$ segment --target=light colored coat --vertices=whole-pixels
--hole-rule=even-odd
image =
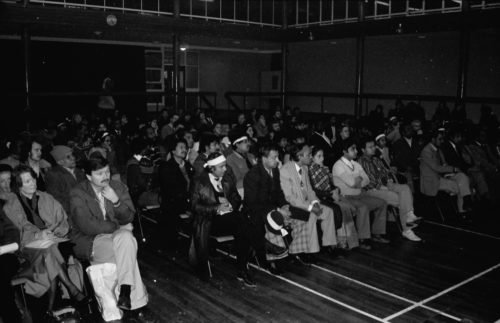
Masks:
[[[54,234],[60,237],[66,236],[69,230],[68,218],[61,204],[48,193],[37,191],[36,193],[39,197],[38,203],[39,215],[46,225],[46,228],[52,230]],[[4,210],[9,219],[14,223],[21,233],[21,246],[23,247],[32,241],[39,239],[41,236],[41,230],[31,222],[29,222],[22,206],[17,196],[13,193],[6,193],[1,198],[7,201],[4,206]]]
[[[420,189],[422,194],[429,196],[436,196],[438,192],[440,183],[441,174],[452,173],[454,169],[450,166],[443,164],[442,160],[445,159],[441,156],[440,158],[440,151],[435,148],[430,142],[423,149],[420,156]]]
[[[314,201],[319,201],[311,185],[308,174],[308,166],[302,166],[302,180],[304,189],[301,189],[301,184],[300,186],[301,179],[296,169],[294,161],[290,161],[283,166],[280,170],[280,180],[282,189],[286,200],[293,206],[306,210],[308,210],[310,204]]]

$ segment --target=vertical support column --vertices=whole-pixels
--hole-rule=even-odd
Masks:
[[[174,34],[172,39],[173,71],[173,85],[174,107],[174,111],[178,111],[179,105],[179,63],[178,59],[179,49],[179,38],[177,34]]]
[[[355,100],[354,113],[356,117],[360,117],[362,112],[362,105],[363,83],[364,59],[364,44],[365,40],[364,33],[364,0],[358,0],[358,23],[360,26],[357,37],[356,65],[355,95]]]
[[[30,93],[31,93],[30,82],[30,67],[31,45],[31,39],[29,31],[27,26],[24,26],[23,29],[22,38],[24,58],[24,74],[25,96],[25,103],[24,112],[28,113],[28,117],[26,126],[26,130],[30,131],[31,116]]]
[[[175,18],[179,18],[180,16],[180,0],[174,0],[173,3],[173,17]]]
[[[464,104],[465,109],[465,103],[467,83],[468,73],[469,50],[470,44],[470,31],[468,25],[466,21],[462,21],[460,32],[459,53],[459,67],[457,87],[457,104]],[[468,0],[464,0],[462,3],[462,18],[463,20],[467,19],[466,15],[470,8],[470,4]]]
[[[288,64],[287,60],[288,48],[287,42],[283,42],[281,45],[281,111],[285,110],[287,102],[286,92],[287,88],[287,66]],[[282,1],[282,29],[284,30],[288,29],[287,8],[287,1]]]

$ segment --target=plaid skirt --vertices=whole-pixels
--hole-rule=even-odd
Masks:
[[[317,229],[316,227],[312,228],[312,227],[308,225],[308,222],[294,219],[286,219],[285,222],[287,225],[290,224],[292,228],[292,234],[293,240],[289,248],[289,253],[292,254],[304,253],[317,252],[315,249],[319,248],[318,241],[313,247],[313,242],[311,238],[314,233],[309,231]]]

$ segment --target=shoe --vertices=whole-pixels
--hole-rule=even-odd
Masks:
[[[374,242],[385,244],[386,244],[390,242],[390,240],[384,238],[380,235],[373,235],[371,240]]]
[[[271,274],[276,275],[278,276],[283,274],[284,273],[283,270],[273,261],[271,261],[270,260],[268,269]]]
[[[117,303],[117,307],[124,310],[130,310],[131,308],[131,298],[130,300],[131,286],[129,285],[121,285],[120,290],[120,294]]]
[[[360,240],[359,243],[359,248],[365,250],[371,250],[372,248],[370,244],[365,240]]]
[[[310,259],[308,258],[306,254],[295,254],[297,255],[292,255],[294,262],[300,265],[308,266],[311,265]]]
[[[411,223],[424,219],[421,217],[416,216],[413,212],[409,212],[411,213],[408,213],[407,218],[407,223]]]
[[[256,283],[255,282],[252,278],[248,271],[238,271],[237,275],[237,279],[245,284],[245,286],[253,288],[257,287]]]
[[[345,257],[346,253],[343,249],[330,246],[326,248],[326,252],[331,258],[336,259],[336,258],[340,259]]]
[[[402,234],[403,237],[411,241],[418,242],[422,240],[422,239],[415,234],[411,229],[405,230]]]

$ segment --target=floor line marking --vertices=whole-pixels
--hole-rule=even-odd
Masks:
[[[392,297],[403,301],[412,304],[416,304],[417,302],[395,294],[371,285],[349,277],[341,274],[320,266],[312,264],[312,267],[316,268],[334,275],[352,282],[367,288]],[[457,317],[437,309],[425,305],[421,306],[426,309],[444,316],[457,321],[461,321],[461,319]]]
[[[250,266],[273,277],[277,278],[297,287],[316,295],[329,301],[353,311],[364,316],[368,317],[380,322],[384,322],[388,323],[389,321],[371,314],[362,310],[330,297],[303,285],[292,280],[284,277],[272,274],[266,270],[252,263],[249,263]],[[230,253],[224,251],[220,249],[216,248],[216,250],[220,253],[230,257],[236,260],[236,256]]]
[[[499,240],[500,240],[500,237],[495,236],[487,234],[474,231],[461,228],[453,226],[440,223],[432,221],[426,220],[424,220],[425,223],[434,224],[432,225],[440,226],[452,229],[459,231],[465,232],[477,235],[494,239]]]
[[[453,290],[458,288],[484,275],[500,267],[500,263],[499,263],[469,278],[444,290],[413,305],[407,308],[393,314],[385,318],[385,320],[390,320],[394,318],[412,310],[418,307],[422,307],[422,305],[442,296],[443,295],[448,293]]]

